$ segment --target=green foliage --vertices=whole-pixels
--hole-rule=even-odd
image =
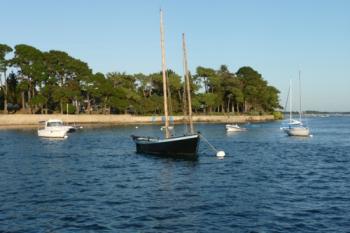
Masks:
[[[72,104],[68,104],[68,114],[74,114],[76,111],[76,107]],[[67,114],[67,104],[65,104],[64,107],[63,113],[66,114]]]
[[[1,77],[0,75],[0,79],[1,101],[3,106],[1,106],[4,111],[4,113],[8,113],[8,105],[7,107],[9,97],[8,78],[6,74],[7,68],[9,64],[9,59],[8,61],[5,57],[7,54],[8,53],[12,51],[12,48],[7,45],[3,44],[0,44],[0,73],[2,72],[4,77],[2,81]]]
[[[197,111],[201,108],[202,104],[201,103],[200,97],[197,95],[193,97],[192,100],[192,108]]]
[[[282,112],[278,111],[274,111],[273,114],[275,120],[282,120],[284,117]]]
[[[29,104],[32,106],[37,106],[37,105],[41,106],[45,104],[46,104],[47,100],[48,99],[44,97],[44,96],[40,94],[35,96],[31,99],[31,100]]]
[[[214,107],[217,103],[218,105],[219,98],[218,100],[218,95],[213,93],[207,93],[203,94],[201,99],[202,99],[203,104],[204,104],[208,107]]]
[[[5,58],[6,54],[12,52],[12,48],[9,46],[5,44],[0,44],[0,72],[5,72],[6,70],[6,66],[8,65],[8,61]]]

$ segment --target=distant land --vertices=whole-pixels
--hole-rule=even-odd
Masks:
[[[350,112],[334,111],[320,111],[310,110],[306,110],[308,111],[303,111],[303,114],[310,115],[326,115],[324,114],[329,115],[350,115]],[[299,112],[295,111],[293,111],[292,114],[299,114]],[[283,114],[289,114],[289,112],[287,111],[283,111]]]
[[[334,111],[315,111],[309,110],[304,112],[307,114],[350,114],[350,112]]]

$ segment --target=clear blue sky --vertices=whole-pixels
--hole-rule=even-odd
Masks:
[[[28,44],[44,51],[52,49],[62,50],[88,63],[95,72],[107,72],[116,71],[134,73],[140,72],[149,73],[160,70],[159,21],[159,8],[163,7],[165,14],[165,28],[167,61],[168,67],[182,75],[181,33],[186,32],[190,69],[193,73],[198,65],[216,68],[225,63],[234,73],[239,67],[248,65],[259,71],[270,84],[276,86],[281,92],[281,102],[283,106],[290,79],[294,82],[294,90],[298,90],[298,69],[302,71],[304,109],[336,111],[350,111],[350,1],[344,0],[291,0],[287,1],[267,0],[217,0],[127,0],[123,1],[111,0],[0,0],[1,9],[0,18],[1,25],[0,42],[12,46],[22,43]],[[294,99],[298,98],[298,93],[294,91]],[[295,110],[298,104],[295,100]]]

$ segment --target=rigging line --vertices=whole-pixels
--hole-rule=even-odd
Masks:
[[[289,98],[290,92],[290,86],[288,89],[288,92],[285,104],[284,109],[285,112],[286,110]]]
[[[302,113],[302,96],[301,83],[301,79],[300,75],[301,77],[301,72],[299,69],[299,90],[300,94],[299,92],[300,97],[300,101],[299,105],[300,103],[299,112],[299,119],[301,123]]]
[[[199,134],[202,139],[204,139],[204,140],[209,146],[213,151],[217,153],[219,151],[212,145],[211,145],[209,141],[201,134]]]

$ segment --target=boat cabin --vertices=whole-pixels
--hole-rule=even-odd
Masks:
[[[51,119],[53,120],[49,120],[45,122],[45,126],[48,127],[59,127],[63,126],[63,121],[61,120],[55,119]]]

